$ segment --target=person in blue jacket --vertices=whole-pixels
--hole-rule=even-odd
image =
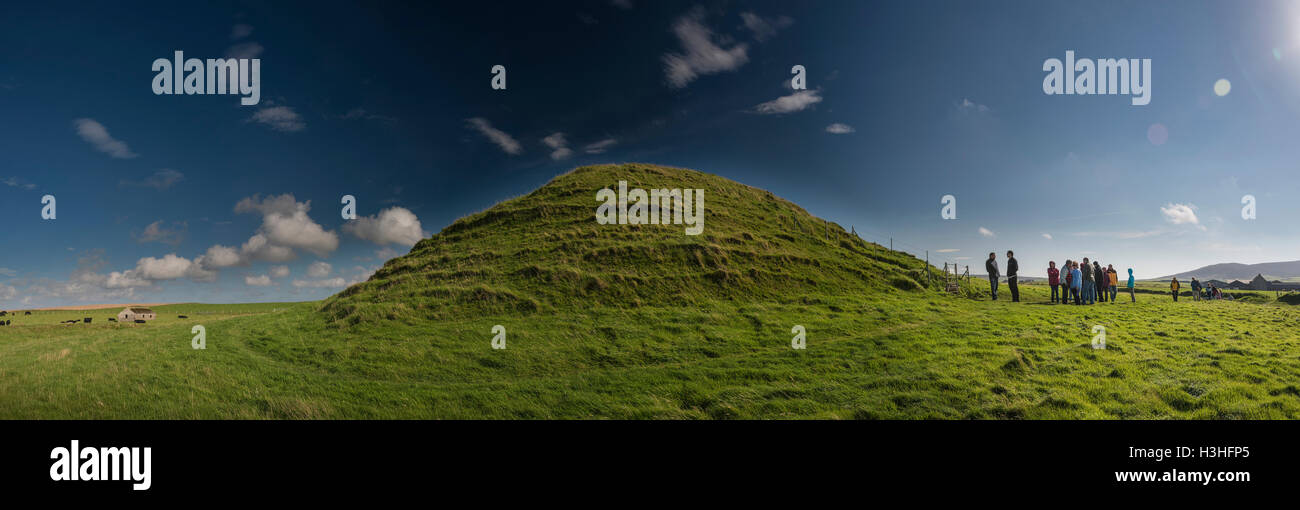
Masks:
[[[1132,268],[1128,268],[1128,272],[1129,274],[1127,282],[1127,288],[1130,294],[1131,301],[1135,303],[1135,281]]]
[[[1082,287],[1082,273],[1079,268],[1079,264],[1076,262],[1072,264],[1071,273],[1071,293],[1074,299],[1074,305],[1081,305],[1081,298],[1080,294]]]

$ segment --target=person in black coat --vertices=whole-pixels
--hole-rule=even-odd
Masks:
[[[1008,249],[1007,254],[1007,272],[1008,286],[1011,292],[1012,298],[1012,302],[1019,302],[1017,277],[1018,269],[1018,263],[1012,251]]]
[[[1105,290],[1102,286],[1106,280],[1106,274],[1097,260],[1093,262],[1094,268],[1094,280],[1098,286],[1098,289]],[[1100,296],[1099,300],[1102,302],[1106,302],[1105,293],[1104,291],[1100,292]]]
[[[1000,275],[995,257],[997,256],[992,251],[986,261],[986,271],[990,282],[991,288],[992,299],[997,301],[998,279]]]

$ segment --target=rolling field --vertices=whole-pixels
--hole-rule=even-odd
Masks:
[[[58,325],[57,320],[84,312],[44,312],[0,330],[0,418],[26,418],[986,418],[1294,418],[1300,415],[1300,313],[1288,305],[1179,301],[1139,296],[1139,302],[1083,307],[1048,305],[1041,289],[1029,285],[1021,303],[977,301],[922,291],[887,291],[869,302],[851,299],[766,304],[704,310],[645,308],[632,311],[597,309],[571,317],[493,318],[428,325],[395,325],[363,335],[326,326],[315,312],[320,303],[249,305],[175,305],[159,307],[161,320],[147,325]],[[807,327],[808,349],[800,352],[789,347],[793,323]],[[206,350],[191,349],[190,324],[204,324],[208,334]],[[492,324],[508,326],[507,350],[490,349]],[[1092,325],[1107,327],[1107,350],[1091,349]],[[174,319],[182,308],[191,320]]]
[[[607,419],[784,418],[859,419],[1289,419],[1300,417],[1300,308],[1265,295],[1250,300],[1176,303],[1147,285],[1137,301],[1075,306],[1049,305],[1045,285],[1024,285],[1021,304],[983,299],[988,284],[977,279],[969,296],[947,295],[927,282],[919,259],[866,242],[769,193],[703,173],[646,164],[580,168],[525,196],[461,219],[386,264],[373,277],[321,302],[238,305],[177,304],[155,307],[160,319],[145,325],[106,323],[117,310],[36,312],[0,329],[0,418],[284,419],[387,418]],[[595,225],[593,191],[625,179],[633,186],[706,189],[709,215],[703,235],[684,236],[680,225]],[[207,328],[206,350],[191,349],[191,325]],[[792,327],[806,328],[807,350],[791,349]],[[507,328],[507,349],[491,349],[494,325]],[[1106,327],[1106,350],[1092,349],[1093,327]],[[61,320],[94,316],[93,324],[62,325]]]

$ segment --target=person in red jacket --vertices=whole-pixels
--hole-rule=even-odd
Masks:
[[[1058,292],[1058,288],[1060,284],[1060,273],[1056,266],[1054,261],[1049,261],[1049,267],[1047,271],[1048,278],[1051,289],[1051,302],[1056,303],[1060,298]]]

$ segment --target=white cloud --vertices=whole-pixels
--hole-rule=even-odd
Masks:
[[[829,125],[825,129],[825,131],[832,134],[847,134],[855,132],[855,129],[851,126],[841,123],[834,123]]]
[[[554,160],[559,160],[564,159],[572,155],[573,151],[567,147],[567,140],[563,133],[557,132],[542,139],[544,144],[553,150],[550,157]]]
[[[1047,233],[1042,233],[1041,235],[1044,239],[1048,240],[1052,240],[1053,239],[1052,235],[1051,235]]]
[[[719,44],[726,44],[722,38],[715,37],[714,32],[703,24],[705,13],[704,9],[697,7],[675,21],[671,29],[681,46],[683,53],[667,53],[662,56],[662,60],[669,85],[675,88],[683,88],[700,76],[736,70],[748,62],[747,45],[743,43],[736,43],[729,48],[723,48]]]
[[[296,132],[305,129],[305,123],[297,112],[287,106],[269,106],[271,107],[261,108],[247,120],[268,125],[273,129],[284,132]]]
[[[798,112],[806,109],[817,103],[823,101],[818,90],[801,90],[755,106],[753,112],[761,114],[784,114]]]
[[[744,27],[751,31],[756,41],[761,42],[775,35],[779,30],[787,27],[793,24],[793,19],[786,16],[782,16],[775,18],[765,19],[751,12],[742,12],[740,15],[744,24]]]
[[[101,282],[103,287],[111,289],[118,289],[138,287],[147,287],[152,285],[151,281],[138,277],[134,271],[129,270],[124,272],[119,272],[115,271],[109,274],[105,280]]]
[[[131,180],[123,179],[118,182],[119,187],[146,187],[153,188],[159,191],[163,191],[184,180],[184,173],[170,169],[163,169],[146,178],[138,180]]]
[[[223,268],[241,264],[243,261],[238,251],[234,248],[221,245],[214,245],[209,248],[205,254],[200,257],[201,262],[205,267],[212,268]]]
[[[141,243],[158,242],[175,246],[182,242],[186,232],[187,224],[184,222],[174,222],[173,225],[177,228],[170,228],[164,225],[164,221],[160,220],[148,225],[139,235],[135,236],[136,240]]]
[[[296,253],[289,247],[272,244],[265,235],[259,233],[252,236],[241,246],[240,253],[242,259],[249,260],[257,260],[271,262],[284,262],[296,259]]]
[[[264,47],[258,43],[252,41],[233,45],[228,48],[225,53],[225,57],[228,59],[232,58],[237,59],[250,59],[259,57],[264,52]]]
[[[145,257],[138,260],[135,272],[141,278],[148,280],[169,280],[181,278],[188,274],[193,263],[188,259],[172,254],[167,254],[161,258]]]
[[[35,184],[18,177],[8,177],[0,181],[1,183],[11,187],[20,187],[27,190],[31,190],[37,187]]]
[[[1178,204],[1171,203],[1161,207],[1161,212],[1167,222],[1177,225],[1192,225],[1204,230],[1204,226],[1200,224],[1195,212],[1196,206],[1192,204]]]
[[[344,224],[342,228],[347,233],[379,245],[385,245],[394,243],[411,246],[430,235],[423,230],[420,221],[411,211],[401,207],[392,207],[382,211],[376,216],[359,217]]]
[[[256,276],[245,276],[244,280],[247,286],[269,286],[273,284],[271,278],[266,275],[260,275]]]
[[[608,138],[586,145],[583,150],[586,154],[601,154],[606,152],[609,148],[618,143],[616,139],[612,138]]]
[[[319,280],[293,280],[292,285],[299,288],[337,288],[347,286],[347,283],[345,279],[341,277]]]
[[[989,237],[991,238],[997,236],[994,232],[982,226],[978,228],[979,234],[985,237]]]
[[[178,183],[184,180],[184,173],[170,169],[162,169],[143,181],[143,185],[154,188],[160,191],[165,190]]]
[[[961,251],[959,249],[951,248],[947,248],[945,249],[941,249],[937,250],[937,253],[949,253]]]
[[[107,154],[114,158],[127,159],[139,156],[130,150],[126,143],[112,137],[102,124],[90,118],[81,118],[74,120],[74,125],[79,136],[91,144],[98,150]]]
[[[332,271],[332,265],[323,261],[316,261],[309,265],[307,272],[307,276],[314,278],[322,278],[329,275]]]
[[[957,105],[958,110],[965,112],[971,112],[986,113],[990,111],[989,107],[985,105],[972,102],[967,98],[963,98]]]
[[[477,131],[483,135],[499,147],[508,154],[515,155],[522,153],[522,145],[509,134],[493,127],[490,122],[483,118],[479,117],[475,117],[466,120],[468,127]]]
[[[276,278],[281,278],[289,276],[290,272],[290,268],[286,265],[281,265],[277,266],[272,266],[269,272],[271,277]]]
[[[387,122],[397,122],[398,118],[373,113],[363,108],[358,107],[352,109],[337,118],[345,120],[371,120]]]
[[[323,257],[337,249],[339,240],[336,233],[326,230],[307,215],[310,210],[310,201],[298,203],[291,193],[277,196],[269,196],[264,199],[257,195],[243,199],[235,207],[235,213],[260,212],[263,216],[263,222],[257,234],[250,238],[241,250],[248,254],[257,255],[260,259],[275,262],[281,262],[293,258],[292,249],[302,249]]]

